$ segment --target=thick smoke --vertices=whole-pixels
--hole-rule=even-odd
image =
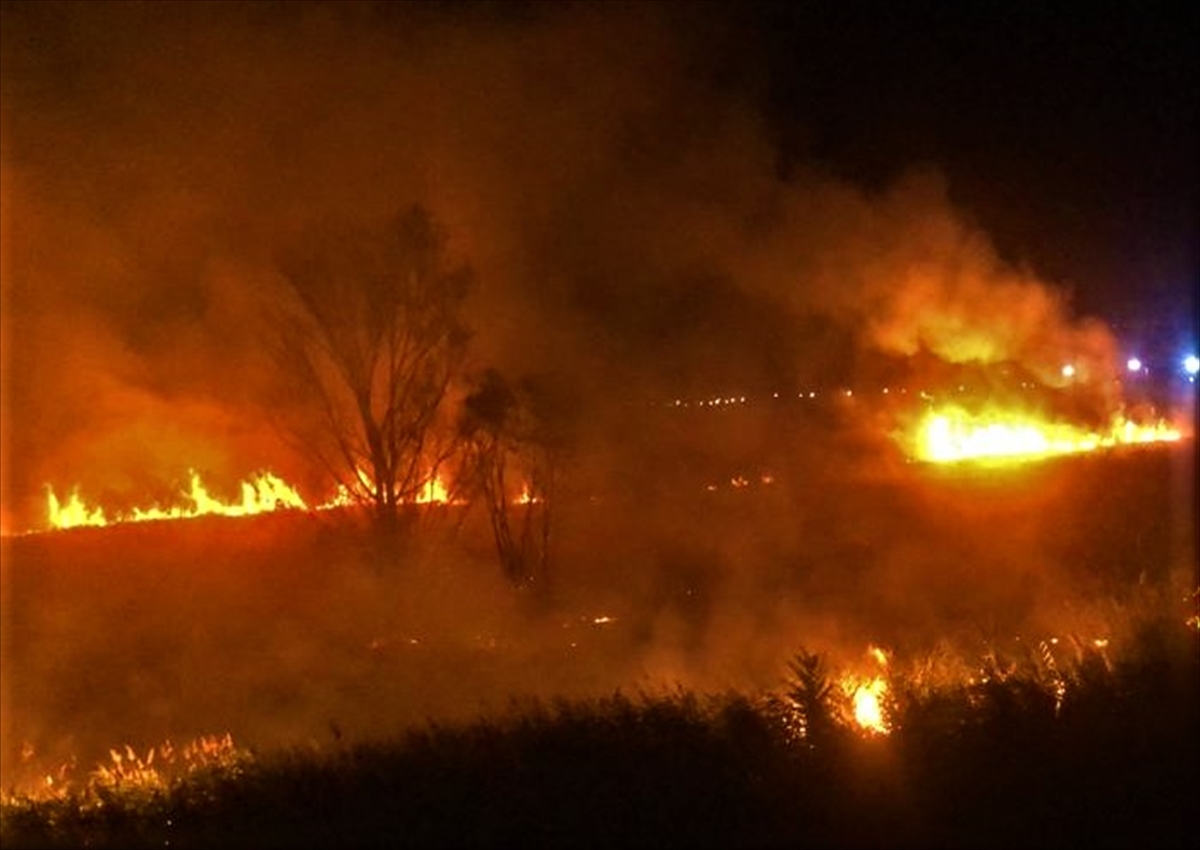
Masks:
[[[315,219],[374,223],[413,203],[425,204],[447,228],[455,255],[473,265],[481,283],[471,305],[473,367],[541,377],[570,391],[576,445],[570,472],[581,504],[563,513],[556,592],[573,619],[526,627],[485,546],[414,559],[413,597],[373,573],[338,572],[359,553],[324,525],[287,532],[282,567],[257,535],[231,544],[197,536],[185,588],[164,584],[141,537],[125,532],[142,585],[165,593],[139,639],[132,632],[85,652],[81,636],[126,621],[140,605],[132,590],[86,614],[44,575],[6,591],[57,600],[44,621],[29,613],[17,660],[22,671],[94,668],[115,677],[119,698],[92,676],[95,715],[77,717],[84,700],[30,684],[26,699],[50,711],[22,728],[47,746],[116,743],[112,738],[241,723],[262,740],[303,738],[333,721],[370,731],[376,721],[454,710],[463,715],[524,685],[571,690],[631,681],[771,682],[791,642],[803,634],[845,643],[936,632],[933,621],[977,625],[982,599],[1020,619],[1038,612],[1040,596],[1069,582],[1051,569],[1094,545],[1053,547],[1067,485],[1030,490],[976,509],[910,481],[877,413],[847,401],[801,416],[764,406],[672,419],[661,415],[667,401],[843,388],[895,374],[916,382],[950,366],[1008,365],[1053,386],[1070,359],[1103,412],[1112,410],[1113,342],[1100,324],[1076,320],[1064,293],[1000,257],[982,228],[952,204],[946,180],[931,166],[904,171],[882,188],[862,188],[810,167],[781,176],[753,49],[674,4],[32,4],[3,6],[3,518],[6,533],[41,525],[46,483],[121,508],[167,499],[195,468],[218,490],[267,467],[325,497],[328,482],[272,429],[281,380],[264,346],[264,317],[279,284],[273,257]],[[596,665],[540,655],[540,647],[597,640],[587,618],[615,615],[625,650],[598,649]],[[107,575],[102,544],[55,555],[25,540],[30,569],[60,557]],[[455,648],[407,671],[396,656],[440,639]],[[113,719],[148,703],[159,714],[140,732]],[[764,496],[751,507],[736,501],[735,478]],[[229,561],[205,575],[205,560],[233,545]]]
[[[773,145],[759,108],[760,76],[746,50],[657,6],[383,8],[339,4],[229,7],[38,5],[6,8],[4,90],[6,513],[12,523],[35,524],[45,483],[117,497],[199,465],[221,487],[267,464],[301,476],[301,462],[261,435],[272,370],[261,345],[262,301],[270,299],[276,249],[314,218],[374,221],[412,202],[428,204],[482,279],[475,316],[477,359],[518,373],[558,371],[594,396],[629,397],[787,388],[814,372],[845,379],[855,349],[909,355],[923,351],[950,362],[1018,361],[1052,382],[1065,357],[1082,359],[1087,378],[1102,386],[1110,376],[1111,340],[1097,326],[1074,323],[1060,293],[998,259],[985,234],[951,206],[943,180],[932,170],[908,175],[873,193],[816,173],[777,177]]]

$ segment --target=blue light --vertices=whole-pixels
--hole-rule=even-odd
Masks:
[[[1191,354],[1182,359],[1182,365],[1185,372],[1194,377],[1200,370],[1200,359],[1195,354]]]

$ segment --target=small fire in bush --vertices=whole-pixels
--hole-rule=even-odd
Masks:
[[[843,690],[852,702],[854,720],[862,733],[870,735],[885,735],[892,731],[884,712],[883,701],[888,689],[888,684],[884,674],[888,665],[888,658],[885,651],[875,646],[870,646],[867,651],[867,655],[879,672],[870,676],[847,675],[842,678],[840,683]]]

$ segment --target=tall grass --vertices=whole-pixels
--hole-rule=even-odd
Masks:
[[[1195,847],[1200,833],[1193,806],[1200,790],[1200,653],[1195,632],[1157,621],[1142,630],[1133,649],[1116,662],[1087,645],[1039,646],[1019,657],[984,656],[968,665],[969,675],[945,676],[934,659],[898,660],[890,674],[887,735],[859,735],[828,659],[799,648],[776,693],[701,695],[687,691],[517,703],[505,714],[449,727],[430,723],[392,739],[323,751],[247,752],[223,737],[143,754],[123,750],[79,780],[64,775],[39,793],[6,792],[0,810],[2,847],[485,847],[515,846],[856,847]]]

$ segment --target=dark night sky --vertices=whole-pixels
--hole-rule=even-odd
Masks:
[[[877,183],[913,162],[934,162],[949,174],[952,196],[974,214],[1009,259],[1032,261],[1043,275],[1073,289],[1077,307],[1115,322],[1194,322],[1198,276],[1200,165],[1200,68],[1195,11],[1169,4],[919,3],[766,3],[745,4],[749,37],[764,44],[771,68],[768,100],[786,160],[816,158],[855,181]]]

